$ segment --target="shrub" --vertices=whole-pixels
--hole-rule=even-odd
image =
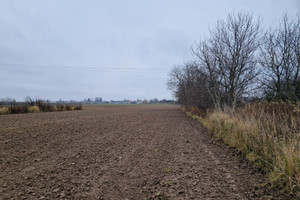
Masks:
[[[70,110],[72,109],[72,106],[68,104],[65,105],[65,110],[69,111]]]
[[[63,111],[64,109],[64,105],[62,104],[57,104],[56,107],[57,107],[57,111]]]
[[[38,106],[31,106],[28,108],[28,112],[31,113],[36,113],[40,112],[40,110]]]
[[[79,105],[75,105],[74,108],[74,110],[82,110],[83,108],[81,102]]]
[[[17,103],[13,103],[12,105],[8,107],[9,111],[9,114],[14,114],[23,113],[27,113],[28,111],[28,106],[26,105],[20,104],[19,106]]]
[[[15,102],[11,102],[11,104],[7,106],[1,106],[0,109],[0,114],[11,114],[28,113],[47,112],[58,111],[62,111],[71,110],[69,111],[76,110],[82,110],[82,105],[81,103],[77,105],[65,104],[60,104],[54,105],[49,102],[50,101],[45,101],[37,99],[38,100],[31,100],[30,102],[20,103]]]
[[[8,114],[9,112],[9,111],[8,107],[0,107],[0,115],[3,114]]]

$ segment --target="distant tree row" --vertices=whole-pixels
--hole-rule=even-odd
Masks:
[[[246,99],[253,98],[264,98],[268,100],[277,100],[295,102],[300,100],[300,13],[294,18],[289,18],[287,14],[283,16],[277,28],[272,28],[266,31],[262,31],[260,19],[255,20],[252,14],[244,12],[228,13],[226,20],[218,20],[214,28],[210,30],[210,35],[207,39],[199,41],[192,49],[192,53],[194,60],[180,65],[174,66],[169,74],[168,87],[181,104],[207,109],[208,108],[214,108],[221,111],[226,106],[230,107],[234,110],[239,105]]]

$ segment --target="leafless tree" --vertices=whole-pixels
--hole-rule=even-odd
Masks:
[[[211,97],[214,104],[215,109],[220,111],[221,109],[222,101],[224,93],[221,86],[223,81],[223,77],[221,76],[220,69],[218,66],[218,62],[217,58],[212,51],[212,49],[210,45],[213,45],[209,42],[205,41],[201,42],[199,42],[196,47],[196,49],[193,49],[193,54],[196,55],[197,60],[199,64],[200,69],[203,75],[201,76],[203,77],[205,81],[203,85],[204,86]]]
[[[300,78],[300,31],[300,12],[295,20],[290,20],[286,13],[281,20],[279,27],[275,29],[271,29],[264,34],[263,40],[263,44],[260,51],[261,58],[260,63],[263,69],[263,75],[261,81],[265,92],[267,97],[271,99],[277,100],[292,101],[292,102],[300,100]]]
[[[204,86],[205,82],[205,79],[198,66],[193,62],[189,63],[186,63],[182,65],[174,66],[169,75],[169,79],[167,83],[168,89],[172,91],[174,95],[178,100],[178,102],[185,105],[198,107],[203,109],[212,108],[213,103],[207,91]]]
[[[35,100],[29,96],[26,96],[24,99],[25,103],[31,106],[33,106],[35,104]]]
[[[169,75],[168,88],[173,91],[179,102],[186,105],[190,105],[207,108],[214,104],[215,110],[222,110],[225,106],[230,106],[234,111],[238,104],[243,98],[252,93],[254,88],[259,85],[257,80],[261,81],[264,93],[272,99],[292,101],[300,101],[300,12],[294,20],[290,20],[286,14],[282,19],[278,28],[267,31],[262,38],[261,35],[260,20],[255,21],[252,14],[241,12],[228,14],[226,20],[219,20],[216,24],[214,28],[210,30],[210,38],[200,41],[192,50],[195,59],[194,62],[188,63],[174,67]],[[257,90],[258,94],[262,94],[261,90]]]
[[[206,74],[208,83],[206,87],[214,101],[216,108],[220,110],[222,105],[220,104],[225,104],[229,106],[234,110],[236,108],[238,100],[249,91],[258,72],[256,65],[257,65],[256,53],[260,43],[259,37],[260,31],[260,21],[254,22],[252,14],[240,12],[228,14],[226,21],[222,20],[218,21],[214,29],[210,30],[211,37],[208,40],[199,42],[193,52],[200,64],[200,66]]]

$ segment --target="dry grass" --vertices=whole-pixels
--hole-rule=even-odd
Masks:
[[[250,161],[269,176],[270,183],[275,187],[282,188],[295,194],[296,198],[300,198],[300,104],[278,103],[274,103],[261,102],[259,103],[249,104],[242,108],[238,109],[235,113],[229,112],[215,112],[211,113],[206,117],[194,117],[203,123],[208,129],[212,133],[219,139],[223,140],[227,144],[237,149]],[[192,116],[193,112],[187,113]]]
[[[31,113],[36,113],[41,112],[38,106],[31,106],[28,108],[28,112]]]
[[[8,114],[9,113],[9,109],[6,107],[0,107],[0,115],[3,114]]]

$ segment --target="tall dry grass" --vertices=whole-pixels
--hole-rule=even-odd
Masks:
[[[300,198],[300,104],[296,104],[272,102],[260,102],[247,105],[234,112],[229,111],[225,112],[214,112],[207,115],[207,117],[200,117],[198,118],[210,132],[214,134],[217,138],[222,140],[227,144],[237,149],[250,161],[269,176],[270,183],[276,187],[283,188],[287,191],[293,192],[296,196],[296,198]]]
[[[28,112],[31,113],[36,113],[41,112],[40,108],[37,106],[32,106],[28,107]]]
[[[8,114],[9,113],[9,109],[6,107],[0,107],[0,115],[3,114]]]

